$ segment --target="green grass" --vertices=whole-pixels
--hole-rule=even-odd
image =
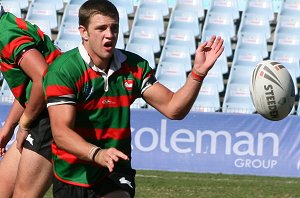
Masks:
[[[265,177],[259,176],[226,175],[224,174],[208,174],[186,173],[155,171],[146,171],[138,170],[136,177],[136,198],[197,198],[201,197],[208,198],[281,198],[300,198],[300,178]],[[46,194],[45,198],[52,198],[51,191]]]

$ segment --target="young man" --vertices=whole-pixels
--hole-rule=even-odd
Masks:
[[[83,197],[133,197],[135,192],[135,185],[134,181],[135,173],[131,166],[130,104],[138,97],[142,97],[150,104],[170,119],[182,119],[189,111],[198,94],[204,77],[222,52],[224,48],[222,39],[214,37],[199,46],[196,52],[195,63],[191,74],[188,78],[186,83],[178,92],[174,93],[155,80],[154,73],[147,61],[135,54],[122,50],[115,49],[118,36],[119,18],[116,7],[107,0],[88,0],[79,8],[79,29],[83,43],[79,47],[67,52],[54,61],[44,78],[44,87],[54,140],[52,148],[55,178],[53,184],[54,197],[71,197],[76,198]]]
[[[51,39],[42,32],[38,27],[27,22],[20,18],[16,18],[13,14],[4,11],[1,5],[0,18],[0,69],[12,92],[15,98],[4,125],[0,131],[0,155],[4,157],[0,162],[0,197],[42,197],[49,188],[51,184],[52,177],[51,150],[52,137],[50,129],[49,117],[46,106],[45,99],[43,94],[42,83],[43,76],[52,61],[61,54],[52,43]],[[5,148],[12,136],[16,127],[19,123],[19,127],[16,140],[6,152]]]

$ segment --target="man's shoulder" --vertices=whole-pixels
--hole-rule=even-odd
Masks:
[[[52,69],[60,69],[62,67],[66,67],[76,64],[74,63],[78,63],[78,59],[80,58],[80,55],[77,48],[75,48],[73,49],[63,53],[54,60],[50,67]]]

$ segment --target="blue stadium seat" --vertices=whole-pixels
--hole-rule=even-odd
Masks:
[[[188,29],[178,29],[170,28],[172,29],[167,29],[167,31],[164,45],[176,45],[182,47],[180,46],[185,46],[189,48],[189,51],[191,55],[195,54],[196,46],[196,41],[194,35],[192,31]]]
[[[265,34],[257,32],[241,32],[241,33],[238,37],[237,41],[236,50],[243,49],[257,50],[261,52],[263,58],[268,58],[269,56],[267,41],[265,37]]]
[[[213,112],[220,111],[221,107],[220,99],[219,94],[217,90],[217,88],[215,84],[203,83],[201,87],[200,91],[191,109],[191,111],[206,112]]]
[[[293,16],[300,17],[300,1],[298,0],[285,0],[283,1],[282,2],[282,3],[278,13],[279,16]]]
[[[126,50],[137,54],[139,55],[148,61],[150,67],[154,69],[156,68],[155,59],[154,53],[152,47],[150,45],[146,45],[141,43],[128,43],[126,46]]]
[[[20,3],[18,0],[4,0],[0,1],[0,2],[6,12],[9,12],[13,14],[17,17],[21,18],[22,17]]]
[[[79,4],[67,4],[65,7],[65,9],[62,17],[61,24],[61,25],[65,23],[77,23],[78,25],[78,15],[79,9],[81,5]]]
[[[248,114],[255,113],[256,111],[251,99],[250,95],[249,86],[248,84],[238,83],[228,83],[227,86],[222,107],[222,111],[228,113],[244,113]]]
[[[178,9],[179,10],[174,9],[173,10],[170,17],[168,25],[168,29],[188,29],[193,31],[195,37],[199,37],[200,35],[201,25],[199,22],[198,17],[196,11],[192,10]]]
[[[227,13],[217,12],[209,12],[206,17],[204,23],[203,27],[203,31],[214,31],[216,32],[221,30],[223,33],[223,31],[227,31],[230,38],[232,38],[236,36],[236,32],[235,30],[236,28],[234,24],[234,21],[231,14]]]
[[[239,26],[238,33],[238,37],[242,32],[259,33],[264,33],[267,40],[271,39],[271,26],[268,17],[265,15],[259,15],[259,14],[243,12],[241,19],[241,22]]]
[[[186,72],[191,70],[192,66],[192,60],[191,56],[189,52],[189,48],[185,46],[179,47],[175,45],[164,45],[164,46],[161,53],[159,62],[170,62],[180,64],[184,66]]]
[[[161,61],[160,63],[159,61],[156,71],[155,75],[157,79],[158,78],[162,75],[166,76],[170,76],[170,78],[176,79],[181,82],[185,82],[187,77],[186,74],[185,70],[185,66],[183,64],[174,62],[167,62]]]
[[[158,53],[161,51],[160,38],[159,34],[155,28],[142,26],[133,26],[130,33],[129,38],[127,43],[136,43],[151,45],[154,53]]]
[[[133,24],[134,27],[139,26],[145,27],[150,27],[156,29],[159,34],[160,35],[161,35],[165,33],[164,22],[163,16],[160,10],[151,8],[148,8],[138,7],[135,13]]]
[[[164,0],[139,0],[138,4],[138,8],[148,8],[152,9],[161,10],[162,15],[164,16],[168,16],[169,14],[169,10],[168,1]]]
[[[3,103],[12,103],[14,101],[14,97],[6,81],[4,79],[0,90],[0,102]]]
[[[195,12],[198,19],[203,20],[203,19],[205,16],[204,9],[203,5],[202,0],[177,0],[173,9],[173,12],[181,10],[182,11]]]
[[[50,0],[52,1],[46,0],[32,0],[32,3],[49,3],[54,4],[57,11],[62,10],[64,8],[64,4],[63,0]]]
[[[122,7],[118,6],[120,7],[116,7],[119,13],[119,29],[121,29],[121,32],[119,33],[125,34],[129,32],[129,24],[128,15],[126,9],[123,7]]]
[[[234,54],[233,60],[232,62],[232,66],[235,67],[255,67],[257,63],[263,60],[263,56],[261,52],[258,50],[252,49],[254,50],[248,49],[237,49]]]
[[[275,34],[281,33],[288,34],[295,34],[299,35],[300,33],[300,17],[295,15],[278,15],[275,32]]]
[[[224,81],[222,71],[220,67],[220,65],[213,65],[215,66],[211,68],[207,74],[207,75],[204,80],[204,83],[213,84],[215,84],[218,92],[223,92],[224,90]]]
[[[29,6],[26,18],[26,20],[49,20],[51,29],[54,29],[58,27],[57,15],[55,5],[51,3],[34,3],[34,2],[29,5]]]
[[[126,10],[128,14],[133,14],[134,12],[134,8],[133,1],[131,0],[108,0],[111,2],[117,7],[124,7]]]
[[[234,20],[238,20],[240,16],[239,17],[239,13],[238,0],[211,0],[208,9],[208,13],[213,12],[227,13],[231,15]]]
[[[262,15],[266,16],[266,17],[270,22],[274,20],[275,18],[275,16],[273,8],[273,1],[271,0],[248,0],[245,8],[244,13],[249,14],[247,13],[258,15]]]
[[[271,53],[273,53],[276,51],[282,51],[293,52],[297,52],[299,57],[300,57],[300,39],[299,35],[295,34],[283,33],[275,33],[274,36],[274,41],[272,46]]]

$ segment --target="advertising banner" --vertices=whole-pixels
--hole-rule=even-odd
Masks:
[[[207,173],[242,174],[273,176],[300,177],[300,117],[293,115],[286,118],[280,121],[270,121],[263,118],[262,116],[254,114],[241,114],[243,115],[220,113],[201,113],[191,112],[184,120],[178,121],[170,120],[159,113],[155,111],[134,110],[131,115],[132,127],[132,150],[133,166],[137,169],[143,169]]]

